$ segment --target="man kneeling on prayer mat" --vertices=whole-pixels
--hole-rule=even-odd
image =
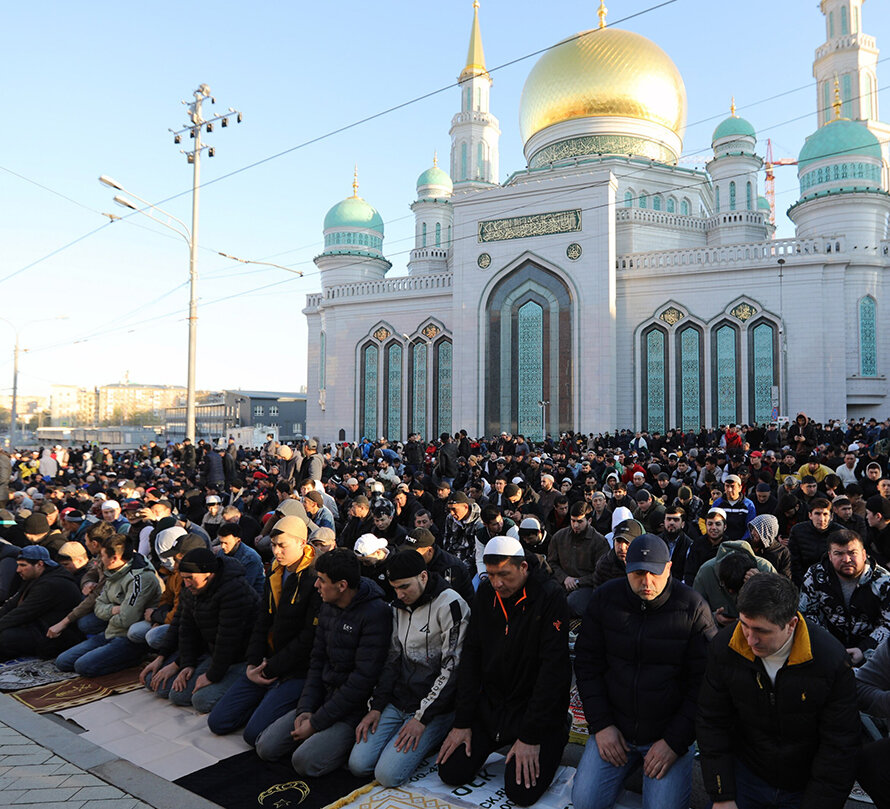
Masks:
[[[523,807],[536,803],[549,787],[558,769],[568,737],[567,716],[571,675],[568,644],[568,610],[564,588],[544,573],[535,555],[526,553],[518,539],[502,536],[492,538],[484,547],[483,560],[488,578],[478,585],[459,667],[455,722],[437,757],[440,778],[448,785],[458,786],[472,781],[491,753],[502,746],[511,745],[507,756],[504,787],[507,799]]]
[[[397,596],[393,606],[393,626],[389,655],[371,700],[369,712],[356,728],[355,741],[349,760],[349,769],[356,776],[372,776],[385,787],[397,787],[409,778],[427,754],[439,746],[453,724],[457,666],[469,617],[469,606],[438,574],[428,572],[423,556],[408,547],[388,558],[386,568],[388,580]]]

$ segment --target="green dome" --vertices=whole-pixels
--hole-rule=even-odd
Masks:
[[[757,203],[758,210],[769,212],[771,211],[771,207],[769,202],[764,196],[759,196],[758,199],[758,205]]]
[[[808,137],[799,155],[799,172],[812,163],[822,160],[832,158],[840,160],[868,157],[878,161],[882,160],[881,146],[876,136],[862,123],[844,119],[837,119],[823,126]]]
[[[437,166],[433,166],[422,173],[417,180],[417,189],[426,186],[439,186],[447,188],[449,191],[453,189],[453,184],[451,179],[448,174]]]
[[[712,143],[725,138],[734,137],[748,137],[756,139],[756,133],[754,128],[747,120],[735,116],[731,116],[720,123],[714,131],[712,138]]]
[[[383,235],[384,231],[384,223],[378,212],[362,198],[355,196],[345,199],[332,207],[324,218],[324,230],[339,228],[357,228],[373,230]]]

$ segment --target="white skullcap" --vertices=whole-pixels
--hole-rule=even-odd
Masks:
[[[483,556],[492,556],[525,557],[525,552],[519,540],[513,537],[505,536],[498,536],[489,540],[484,549]]]
[[[120,510],[120,506],[118,502],[114,500],[108,500],[102,503],[101,510]]]

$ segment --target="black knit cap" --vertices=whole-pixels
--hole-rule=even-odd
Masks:
[[[180,573],[216,573],[220,562],[218,558],[210,549],[206,548],[196,548],[187,552],[180,562],[179,567]]]
[[[427,569],[425,561],[421,555],[412,549],[407,548],[399,551],[390,558],[387,564],[387,576],[390,581],[411,578],[415,577]]]

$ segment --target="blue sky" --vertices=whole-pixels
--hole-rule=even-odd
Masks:
[[[212,133],[216,157],[204,160],[200,226],[198,384],[200,388],[294,389],[305,383],[304,295],[320,288],[311,258],[322,250],[321,223],[327,208],[351,193],[353,163],[359,166],[360,194],[377,208],[386,222],[385,252],[394,265],[391,274],[402,274],[413,239],[411,204],[416,176],[431,164],[434,149],[447,165],[449,122],[459,103],[455,88],[229,177],[220,177],[392,106],[453,83],[464,61],[472,16],[472,0],[429,3],[220,2],[212,4],[89,2],[18,4],[5,14],[4,123],[0,137],[1,279],[5,316],[22,328],[21,392],[48,392],[50,382],[91,385],[123,380],[184,385],[186,368],[187,249],[180,238],[140,216],[106,225],[102,211],[124,214],[96,178],[104,174],[189,221],[191,170],[167,130],[185,122],[183,100],[203,81],[209,84],[221,107],[242,109],[245,123]],[[621,24],[654,40],[673,58],[685,80],[689,102],[685,153],[706,154],[714,126],[727,115],[731,96],[759,133],[761,154],[771,136],[776,157],[794,157],[816,124],[812,64],[814,49],[824,41],[824,22],[815,0],[751,1],[741,6],[712,0],[680,0]],[[482,0],[480,19],[489,70],[597,24],[594,0]],[[492,111],[501,120],[501,180],[524,165],[518,130],[518,98],[534,57],[493,72]],[[864,6],[864,31],[890,43],[890,19],[873,0]],[[777,169],[777,209],[783,212],[797,197],[795,168]],[[0,323],[0,390],[11,386],[12,330]],[[217,251],[284,264],[305,271],[303,279],[279,270],[234,264],[216,255]],[[610,0],[610,23],[656,4],[645,0]],[[23,268],[98,228],[97,232],[33,267]],[[779,236],[794,235],[784,212],[779,216]],[[885,87],[890,71],[880,65],[879,86]],[[880,91],[885,120],[890,93]],[[35,321],[67,314],[65,321]]]

